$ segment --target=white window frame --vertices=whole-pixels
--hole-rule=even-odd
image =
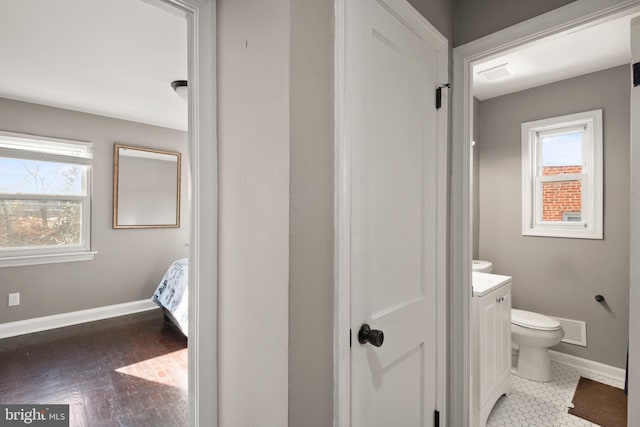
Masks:
[[[77,164],[85,166],[84,170],[82,196],[70,195],[59,196],[55,195],[0,193],[0,199],[13,200],[50,200],[81,201],[82,217],[81,241],[79,245],[53,246],[35,246],[19,248],[0,248],[0,267],[8,267],[76,261],[91,260],[97,252],[91,250],[91,208],[92,186],[92,143],[86,142],[6,132],[0,132],[0,157],[52,161]]]
[[[521,127],[522,145],[522,234],[526,236],[537,236],[571,238],[603,239],[603,142],[602,109],[522,123]],[[540,148],[541,137],[574,132],[581,129],[584,133],[582,149],[583,163],[582,173],[550,176],[540,176],[537,172],[541,169]],[[570,181],[581,181],[582,187],[582,204],[581,221],[542,221],[542,183],[547,182]]]

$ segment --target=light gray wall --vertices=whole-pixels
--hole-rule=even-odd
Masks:
[[[218,0],[217,5],[218,38],[219,178],[219,410],[220,427],[253,426],[287,426],[288,413],[289,239],[290,63],[290,0]]]
[[[220,426],[251,425],[286,425],[281,413],[288,410],[289,426],[331,426],[333,415],[333,51],[333,0],[279,0],[268,5],[256,0],[220,0],[218,4],[218,53],[220,192]],[[452,2],[412,0],[412,4],[446,36],[451,37],[453,25]],[[269,331],[268,336],[254,336],[261,331]]]
[[[480,167],[480,149],[481,145],[479,136],[478,115],[480,101],[474,97],[473,100],[473,123],[472,121],[473,131],[472,133],[475,144],[472,149],[472,197],[472,240],[473,238],[472,253],[473,259],[479,259],[479,230],[480,222],[479,193],[480,189],[479,185],[480,177],[479,171]]]
[[[570,3],[575,0],[454,0],[455,26],[454,46],[458,46],[539,15]]]
[[[629,147],[629,76],[628,65],[607,70],[480,102],[479,110],[480,168],[480,216],[479,257],[494,262],[494,272],[513,276],[513,306],[553,316],[587,321],[588,348],[561,343],[556,350],[618,367],[625,367],[628,335],[629,259],[629,190],[630,186]],[[521,236],[521,153],[520,126],[523,122],[590,110],[603,108],[604,135],[604,240],[573,239]],[[603,307],[593,299],[596,294],[604,295],[608,305]]]
[[[0,99],[0,130],[92,142],[94,149],[91,247],[99,253],[90,261],[0,268],[0,323],[21,320],[149,298],[171,262],[188,255],[189,237],[187,183],[187,133],[180,131],[6,99]],[[113,230],[112,224],[113,147],[115,142],[133,145],[183,152],[182,223],[179,229]],[[6,294],[21,292],[21,306],[6,307]]]
[[[449,40],[449,45],[451,48],[454,34],[454,0],[408,0],[414,8],[429,20],[430,23]]]
[[[334,35],[333,0],[292,0],[291,17],[291,77],[290,218],[289,385],[289,425],[311,427],[331,426],[333,421],[333,231],[334,140],[333,135],[333,39]]]

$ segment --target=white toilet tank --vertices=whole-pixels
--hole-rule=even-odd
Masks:
[[[472,263],[472,271],[475,272],[488,273],[492,273],[493,271],[493,266],[492,262],[484,260],[473,260]]]

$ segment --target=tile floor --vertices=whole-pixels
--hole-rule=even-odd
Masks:
[[[623,384],[617,380],[577,369],[560,363],[552,362],[553,380],[548,383],[541,383],[528,380],[512,374],[512,392],[507,396],[500,397],[487,421],[487,427],[521,427],[526,426],[549,427],[598,426],[566,412],[570,406],[580,375],[603,383],[622,388]]]

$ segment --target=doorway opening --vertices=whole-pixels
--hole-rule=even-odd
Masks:
[[[99,311],[108,305],[109,317],[129,313],[131,307],[128,301],[135,298],[135,307],[144,306],[157,284],[157,271],[165,271],[169,263],[166,258],[190,258],[189,291],[189,346],[188,419],[191,425],[216,425],[217,413],[217,332],[217,175],[215,107],[216,103],[214,55],[215,37],[215,3],[210,1],[166,0],[127,2],[119,12],[121,18],[111,22],[101,13],[115,6],[112,1],[95,0],[85,11],[86,1],[62,11],[62,5],[34,0],[5,8],[3,15],[8,16],[11,8],[28,7],[28,12],[16,14],[27,18],[38,28],[50,28],[49,35],[37,38],[6,36],[14,53],[23,56],[33,53],[37,61],[18,73],[28,78],[48,69],[53,74],[68,65],[75,66],[72,72],[56,74],[61,87],[53,90],[32,90],[41,79],[22,85],[22,89],[32,89],[31,94],[12,92],[20,89],[20,78],[10,79],[9,86],[2,89],[2,96],[17,115],[28,110],[38,118],[26,123],[27,114],[6,126],[15,126],[14,131],[32,134],[52,135],[93,142],[95,149],[93,161],[92,238],[94,261],[70,262],[54,266],[60,272],[81,268],[84,272],[70,272],[64,277],[84,280],[90,284],[63,292],[74,297],[64,302],[45,295],[52,287],[31,298],[27,289],[23,292],[22,305],[26,310],[41,298],[48,313],[32,311],[19,314],[25,320],[53,313],[63,315],[97,307]],[[158,146],[181,138],[183,159],[181,227],[152,230],[110,230],[113,143],[122,143],[152,148],[174,148]],[[181,36],[166,40],[160,50],[167,53],[182,39],[184,56],[181,69],[159,82],[152,82],[151,75],[135,69],[128,77],[117,74],[118,61],[104,61],[103,52],[115,46],[125,30],[119,26],[142,10],[175,21],[182,21]],[[142,249],[122,261],[132,274],[131,286],[117,288],[116,283],[126,280],[113,280],[110,285],[95,285],[120,269],[115,266],[110,267],[103,262],[119,252],[112,244],[122,234],[137,235],[128,239],[129,250],[151,239],[155,251],[169,235],[179,241],[171,246],[176,254],[157,257]],[[163,114],[155,106],[163,104],[153,97],[152,106],[142,107],[137,101],[148,97],[139,95],[112,111],[97,104],[99,100],[115,101],[117,93],[131,94],[151,87],[158,88],[185,114],[170,112],[161,119],[143,115],[152,112]],[[142,38],[159,40],[167,33],[167,27],[149,28],[144,18],[128,29]],[[176,79],[189,79],[190,93],[187,104],[176,95],[169,84]],[[96,78],[98,93],[83,98],[77,88]],[[135,59],[149,60],[153,56],[147,49],[137,52],[124,43],[131,62]],[[80,51],[67,61],[56,55],[75,43],[81,45]],[[94,124],[66,124],[66,115],[85,118]],[[129,264],[135,259],[146,264],[148,269],[136,269]],[[16,31],[17,20],[2,27],[7,31]],[[91,41],[99,32],[106,36],[102,42]],[[90,26],[74,34],[75,24]],[[59,286],[69,285],[72,280],[59,280]],[[89,272],[91,266],[102,268],[102,272]],[[63,22],[65,17],[71,17],[73,22],[66,26]],[[95,135],[95,131],[102,127],[103,135]],[[99,66],[89,73],[92,64]],[[109,86],[117,79],[120,85]],[[135,110],[144,114],[136,117]]]
[[[522,287],[523,271],[527,266],[514,250],[505,259],[505,251],[499,251],[499,246],[506,238],[507,228],[515,240],[529,239],[528,243],[555,240],[555,247],[569,244],[576,245],[580,239],[533,237],[523,237],[521,184],[522,178],[521,125],[525,122],[561,116],[560,109],[577,109],[576,113],[596,108],[572,106],[550,100],[562,90],[563,82],[586,88],[583,94],[573,98],[583,98],[589,85],[584,79],[608,77],[607,72],[614,73],[622,92],[617,102],[628,105],[628,77],[629,51],[625,61],[613,63],[572,75],[567,75],[517,88],[504,89],[491,95],[482,94],[482,85],[486,87],[493,76],[479,77],[477,71],[500,72],[495,82],[508,82],[510,73],[524,70],[516,61],[511,65],[509,55],[517,56],[529,49],[539,49],[550,41],[568,40],[582,32],[594,31],[600,26],[621,24],[617,19],[626,20],[628,45],[628,20],[640,10],[637,2],[616,7],[600,8],[578,2],[482,39],[454,49],[454,124],[452,195],[452,265],[460,267],[452,269],[452,328],[454,364],[451,376],[452,394],[461,398],[455,399],[449,413],[459,417],[458,425],[469,425],[476,409],[472,403],[474,390],[465,373],[472,375],[478,370],[473,354],[471,307],[472,303],[472,259],[494,257],[494,273],[513,276],[514,306],[521,306],[533,311],[543,311],[564,321],[580,317],[579,310],[564,315],[563,310],[558,304],[548,307],[542,299],[536,302],[533,286]],[[584,294],[584,304],[598,311],[597,315],[610,320],[617,314],[624,330],[629,326],[626,320],[628,305],[628,280],[620,286],[626,290],[610,288],[611,302],[609,307],[603,307],[594,298],[598,293],[588,286],[573,296]],[[509,122],[503,113],[502,120],[492,115],[507,102],[518,103],[518,94],[529,97],[525,107],[517,108],[512,104],[511,112],[518,111],[529,114],[528,118],[518,116]],[[613,135],[605,120],[605,162],[616,155],[616,140],[627,145],[630,137]],[[615,360],[605,360],[610,365],[614,365],[616,374],[624,373],[627,337],[622,337],[623,344],[617,345]],[[572,352],[586,358],[603,359],[597,352],[598,343],[597,332],[594,327],[590,349]],[[508,179],[518,187],[510,190],[496,188],[493,194],[487,188],[498,179],[505,185],[506,173],[516,174]],[[608,244],[616,239],[616,224],[605,224],[605,238]],[[509,154],[492,146],[496,139],[510,138]],[[546,96],[550,104],[541,112],[532,110],[538,96]],[[618,178],[605,175],[605,199],[608,191],[612,192],[607,203],[613,202],[615,189],[607,188]],[[621,203],[629,203],[629,190],[621,192]],[[565,222],[577,219],[576,212],[568,212],[573,215],[560,216]],[[583,241],[578,247],[597,246],[598,241]],[[577,359],[564,357],[560,352],[555,357],[574,364]],[[610,127],[616,127],[614,112],[609,112]],[[571,353],[571,344],[561,344],[560,350]],[[515,134],[505,137],[495,134],[515,130]],[[548,92],[544,94],[533,88],[541,84]],[[628,129],[628,114],[620,120]],[[571,278],[556,278],[564,286]],[[621,247],[625,238],[624,231],[618,238]],[[579,303],[575,299],[571,309],[577,310]],[[492,225],[500,216],[502,220],[501,225]],[[605,103],[602,98],[591,104]],[[565,56],[575,58],[574,51]],[[509,157],[507,163],[497,161]],[[497,212],[501,202],[505,208]],[[628,250],[620,256],[628,258]],[[626,184],[628,190],[629,179],[627,171]],[[597,319],[587,319],[596,325]],[[479,95],[485,100],[473,99]]]

